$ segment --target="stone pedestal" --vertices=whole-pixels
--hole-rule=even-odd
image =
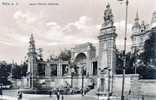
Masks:
[[[107,96],[112,93],[113,89],[113,81],[111,80],[113,80],[111,76],[110,77],[109,72],[105,71],[105,73],[101,73],[101,74],[98,81],[98,89],[97,94],[104,96]]]

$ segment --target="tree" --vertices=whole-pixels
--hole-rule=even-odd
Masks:
[[[116,73],[118,74],[122,74],[123,60],[123,52],[117,51],[116,54]]]
[[[69,61],[71,58],[71,51],[69,50],[65,50],[61,52],[59,56],[60,59],[64,61]]]
[[[12,82],[8,81],[9,74],[10,76],[11,66],[6,63],[0,63],[0,83],[4,85],[12,84],[10,83]]]
[[[155,48],[156,50],[156,34],[153,32],[152,31],[149,37],[150,38],[146,40],[144,44],[144,50],[142,52],[138,53],[136,58],[137,58],[135,62],[135,66],[137,67],[137,73],[139,73],[141,77],[139,78],[146,79],[156,79],[156,73],[155,75],[156,71],[156,60],[155,62],[156,57],[156,53]],[[138,61],[139,59],[139,63]]]
[[[21,66],[17,65],[13,65],[15,66],[12,68],[12,78],[17,79],[21,79],[22,77],[22,70]]]
[[[21,74],[22,76],[26,76],[27,74],[27,69],[28,67],[26,62],[24,62],[21,66]]]
[[[139,75],[140,73],[140,78],[143,79],[155,79],[156,77],[156,73],[155,75],[156,71],[156,70],[150,66],[147,66],[143,64],[143,65],[138,66],[137,71]]]
[[[134,74],[135,73],[135,69],[133,65],[135,61],[135,57],[136,59],[135,53],[128,52],[126,55],[126,74]]]
[[[133,64],[135,60],[135,54],[132,54],[131,52],[127,52],[129,53],[126,53],[125,57],[126,55],[126,68],[125,71],[126,69],[126,74],[134,74],[134,68]],[[124,60],[124,55],[123,51],[117,51],[116,56],[117,57],[116,64],[117,64],[116,67],[117,65],[116,70],[117,75],[118,74],[122,74],[123,72],[122,73],[123,65],[123,60],[124,62],[123,58]]]

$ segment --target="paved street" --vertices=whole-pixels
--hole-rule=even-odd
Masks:
[[[26,100],[57,100],[56,97],[56,95],[52,95],[50,98],[49,95],[37,95],[23,94],[23,99]],[[64,100],[95,100],[98,98],[94,96],[89,96],[85,95],[87,96],[75,95],[65,95],[64,98]],[[3,92],[4,97],[5,96],[10,96],[8,97],[9,99],[11,95],[11,97],[14,97],[10,100],[16,100],[17,96],[17,90],[6,90],[4,91]],[[61,100],[61,98],[59,99]]]
[[[23,94],[23,99],[21,100],[57,100],[56,97],[56,95],[52,95],[52,97],[49,97],[49,95],[37,95]],[[98,100],[98,97],[93,95],[86,95],[82,97],[81,95],[65,95],[64,98],[64,100]],[[0,96],[0,100],[17,100],[17,90],[3,90],[3,96]],[[156,97],[154,96],[145,96],[144,99],[142,98],[138,99],[140,98],[132,98],[128,100],[131,100],[156,100]],[[121,100],[119,99],[115,98],[117,99],[111,99],[114,100]],[[60,100],[62,100],[61,98],[60,96]],[[100,100],[102,99],[101,97]]]

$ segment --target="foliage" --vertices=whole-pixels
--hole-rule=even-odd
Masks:
[[[16,79],[20,79],[24,76],[26,76],[27,72],[27,64],[25,63],[21,65],[13,64],[12,73],[12,78]]]
[[[126,53],[125,57],[126,55],[126,66],[125,71],[126,69],[126,74],[134,74],[134,66],[133,65],[135,58],[134,54],[131,53],[131,52],[127,52],[129,53]],[[122,72],[124,61],[124,55],[123,51],[117,51],[116,56],[117,57],[116,64],[117,64],[116,71],[117,74],[122,74]]]
[[[156,71],[156,70],[151,67],[152,66],[140,65],[137,69],[138,74],[140,74],[140,78],[143,79],[155,79],[156,77],[156,73],[155,75]]]
[[[9,63],[8,65],[5,63],[0,63],[0,83],[4,85],[12,84],[11,83],[8,79],[9,76],[11,71],[11,65]]]
[[[144,49],[142,50],[135,50],[133,53],[131,52],[126,53],[126,73],[129,74],[134,74],[135,72],[135,67],[136,69],[136,73],[140,74],[140,78],[145,79],[156,79],[156,60],[155,62],[156,56],[156,35],[153,31],[153,33],[151,33],[149,39],[146,40],[144,45]],[[116,70],[117,74],[122,74],[123,62],[123,56],[124,58],[123,52],[121,52],[117,51],[116,55],[117,57],[117,61],[116,59],[117,66]]]
[[[156,46],[156,35],[153,31],[150,35],[149,39],[146,40],[144,46],[144,50],[143,52],[139,54],[139,60],[140,58],[143,63],[143,65],[139,65],[137,71],[141,76],[141,78],[146,79],[154,79],[152,78],[156,79],[156,73],[155,75],[156,71],[156,67],[155,69],[156,65],[156,60],[155,62],[156,54],[156,50],[155,52]]]
[[[59,56],[59,58],[63,60],[64,61],[69,61],[71,58],[71,51],[69,50],[65,50],[61,52]]]
[[[21,71],[21,67],[19,65],[15,65],[12,69],[12,78],[17,79],[21,79],[22,74]]]
[[[21,74],[22,76],[26,76],[27,74],[27,63],[25,61],[21,66]]]
[[[116,58],[117,56],[116,61],[116,73],[118,74],[122,74],[123,60],[123,53],[118,51],[116,53]]]

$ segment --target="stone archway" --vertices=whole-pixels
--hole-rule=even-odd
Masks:
[[[87,57],[85,53],[79,53],[75,58],[74,62],[77,64],[80,63],[86,63]]]
[[[87,67],[86,69],[87,61],[87,57],[85,53],[81,53],[77,54],[77,56],[75,58],[74,63],[77,65],[78,75],[81,75],[82,73],[82,67],[84,69],[85,73],[84,73],[86,76],[86,71]]]

